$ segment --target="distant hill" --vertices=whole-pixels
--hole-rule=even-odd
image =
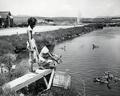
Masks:
[[[107,17],[103,17],[89,18],[82,18],[81,21],[83,23],[120,23],[120,17],[113,17],[105,16]]]

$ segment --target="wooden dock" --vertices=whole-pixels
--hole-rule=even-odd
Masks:
[[[38,69],[38,71],[37,69],[35,73],[31,72],[27,74],[25,74],[25,75],[14,80],[7,83],[2,87],[3,89],[4,90],[9,89],[16,92],[17,91],[25,87],[26,87],[31,84],[41,79],[41,78],[45,78],[44,79],[46,86],[47,89],[46,90],[50,88],[51,86],[52,81],[54,74],[54,70],[53,69],[49,69],[41,70]],[[50,74],[49,82],[48,80],[46,80],[46,76],[49,75]]]

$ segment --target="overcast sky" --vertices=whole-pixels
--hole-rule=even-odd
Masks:
[[[74,16],[89,17],[106,16],[120,16],[120,0],[0,0],[0,11],[12,11],[10,12],[14,15],[22,15],[39,16],[70,16],[68,17]]]

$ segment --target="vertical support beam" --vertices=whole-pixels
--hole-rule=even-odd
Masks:
[[[45,77],[43,77],[46,87],[47,88],[48,87],[48,83]]]
[[[47,90],[50,89],[50,88],[52,84],[53,78],[55,74],[55,70],[53,68],[50,78],[49,83],[47,87]]]

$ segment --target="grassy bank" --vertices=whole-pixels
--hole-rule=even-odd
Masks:
[[[102,28],[102,26],[98,24],[89,24],[89,25],[74,27],[72,28],[62,29],[51,31],[36,33],[34,36],[35,39],[38,47],[39,52],[41,48],[41,46],[44,42],[46,40],[50,42],[52,44],[50,45],[55,45],[57,43],[70,39],[74,38],[83,34],[89,33],[90,32],[94,30],[96,30]],[[9,52],[12,53],[17,53],[17,54],[22,52],[26,52],[27,51],[26,48],[26,42],[28,38],[27,34],[22,34],[20,35],[5,36],[1,36],[0,39],[0,55],[2,55]]]

